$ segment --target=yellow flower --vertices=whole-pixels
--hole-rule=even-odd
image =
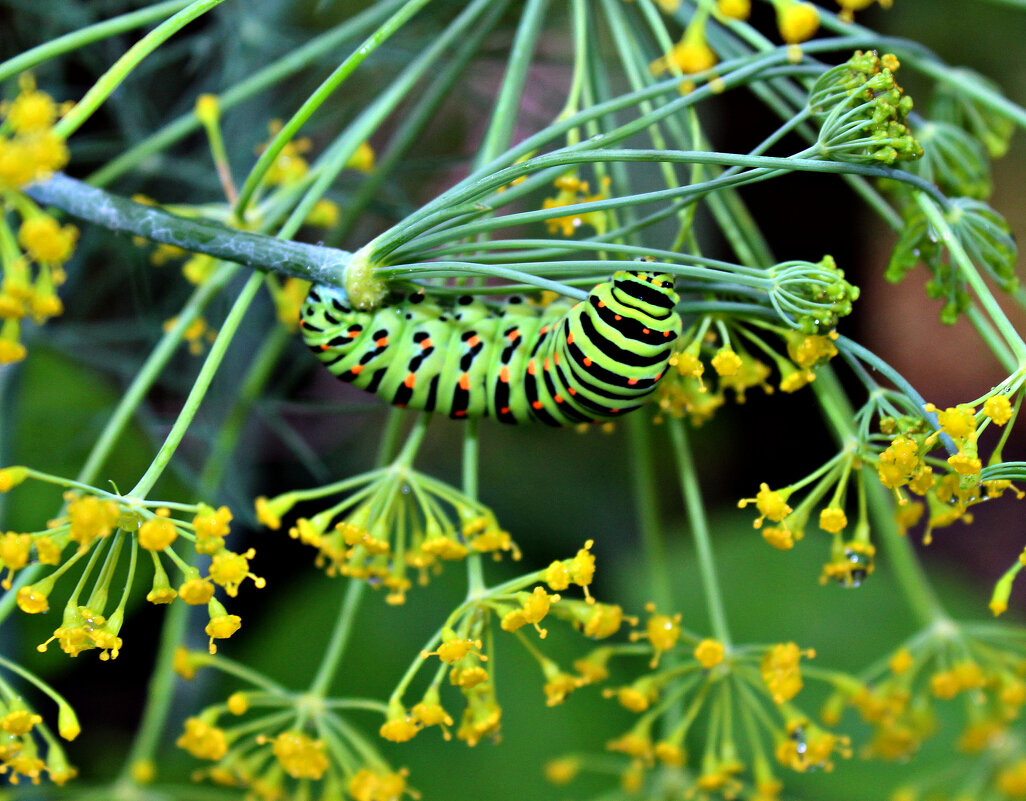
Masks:
[[[803,42],[811,38],[819,28],[820,20],[818,11],[815,6],[807,2],[797,2],[793,0],[780,0],[776,3],[777,23],[782,39],[789,44],[795,44]]]
[[[720,15],[729,19],[744,20],[749,17],[751,10],[751,0],[718,0],[717,9]]]
[[[71,257],[78,237],[78,229],[70,225],[61,227],[55,219],[45,214],[38,214],[23,221],[19,229],[18,241],[34,261],[50,264],[63,264]]]
[[[412,716],[400,707],[389,711],[389,718],[379,729],[379,735],[383,738],[392,742],[406,742],[414,738],[420,729],[417,719]]]
[[[619,605],[597,603],[589,608],[589,615],[583,626],[583,633],[587,636],[596,639],[601,639],[610,636],[618,631],[624,619],[623,610]]]
[[[193,567],[187,574],[189,578],[181,584],[178,590],[178,594],[185,603],[192,605],[200,605],[208,603],[213,595],[214,589],[209,580],[200,578]]]
[[[146,521],[140,526],[137,536],[139,544],[142,548],[152,551],[163,551],[173,543],[178,537],[178,531],[173,521],[163,516],[159,516]]]
[[[221,759],[227,753],[228,745],[227,739],[224,731],[208,724],[199,718],[191,717],[185,721],[185,732],[176,742],[177,746],[186,750],[196,758],[216,761]]]
[[[355,152],[347,161],[346,166],[357,170],[361,172],[368,173],[373,170],[375,163],[375,152],[369,143],[365,141],[360,144]]]
[[[714,369],[719,376],[735,376],[738,372],[742,365],[742,359],[733,350],[728,347],[723,347],[712,358],[711,363]]]
[[[947,461],[954,471],[960,475],[965,476],[975,475],[980,473],[982,469],[982,463],[980,459],[961,452],[948,458]]]
[[[0,566],[8,567],[8,573],[6,577],[0,584],[3,589],[10,590],[15,572],[27,565],[32,544],[31,535],[8,532],[0,537]]]
[[[836,507],[829,507],[821,510],[819,522],[820,528],[828,532],[836,534],[845,528],[848,523],[844,510]]]
[[[329,761],[324,752],[324,743],[320,740],[315,740],[297,731],[280,732],[274,739],[272,749],[275,756],[288,775],[294,778],[319,780],[329,767]]]
[[[544,773],[547,780],[552,783],[558,785],[568,784],[577,776],[580,770],[580,761],[572,757],[563,757],[551,760],[545,764]]]
[[[212,655],[216,653],[215,639],[228,639],[241,628],[241,618],[236,615],[229,615],[222,605],[215,599],[211,599],[208,605],[210,619],[204,631],[209,636],[209,651]]]
[[[761,515],[752,525],[756,528],[760,528],[766,518],[774,522],[780,522],[792,512],[792,508],[785,503],[791,490],[771,491],[767,483],[760,483],[760,489],[755,498],[741,499],[738,503],[738,508],[744,508],[750,503],[754,502]]]
[[[961,405],[956,407],[949,407],[942,411],[937,411],[937,418],[940,429],[956,440],[963,440],[970,437],[977,432],[974,411],[971,406]],[[935,411],[932,404],[927,404],[926,411]]]
[[[11,467],[0,469],[0,492],[7,492],[20,484],[27,478],[28,472],[26,468],[18,466]]]
[[[774,701],[779,704],[794,698],[803,687],[799,664],[802,656],[812,658],[815,654],[813,650],[801,651],[793,641],[772,646],[763,657],[760,667],[761,674]]]
[[[80,498],[76,493],[68,492],[65,497],[70,501],[67,508],[67,514],[70,525],[69,536],[71,540],[79,543],[79,552],[87,550],[95,539],[108,536],[116,525],[120,514],[117,504],[111,501],[102,501],[95,496],[89,495]]]
[[[29,585],[20,588],[17,593],[16,600],[18,607],[23,611],[29,614],[40,614],[49,610],[48,593],[37,585]]]
[[[255,576],[249,569],[249,561],[255,554],[255,550],[251,548],[244,553],[240,554],[225,550],[215,555],[212,560],[209,573],[211,580],[216,584],[223,587],[228,595],[232,597],[236,597],[240,584],[247,578],[252,579],[254,584],[257,588],[263,588],[266,583],[263,578]]]
[[[899,648],[891,657],[888,663],[891,670],[895,675],[900,675],[907,672],[914,665],[914,660],[910,652],[907,648]]]
[[[793,548],[795,543],[795,537],[793,533],[784,526],[768,526],[762,529],[762,535],[766,542],[772,546],[780,550],[789,550]]]
[[[983,413],[992,420],[996,425],[1001,426],[1005,425],[1011,418],[1012,414],[1012,408],[1010,400],[1007,396],[1001,395],[996,395],[987,399],[983,407]]]
[[[322,198],[316,202],[305,220],[305,224],[316,227],[325,228],[332,228],[337,224],[340,218],[341,210],[337,203],[325,198]]]
[[[714,667],[723,661],[725,652],[723,644],[716,640],[712,639],[703,639],[696,647],[694,651],[694,657],[702,667],[708,669]]]

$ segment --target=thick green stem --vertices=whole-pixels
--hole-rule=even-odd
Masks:
[[[349,252],[234,229],[206,219],[181,217],[156,207],[142,204],[114,195],[59,173],[46,181],[31,185],[25,191],[38,203],[57,207],[80,219],[99,225],[113,231],[119,231],[241,264],[250,268],[293,276],[323,284],[342,286],[344,270],[350,256]]]
[[[684,422],[671,416],[664,425],[668,427],[678,470],[684,502],[694,538],[704,593],[710,617],[713,635],[729,650],[731,640],[711,543],[711,538],[698,479],[698,475]]]

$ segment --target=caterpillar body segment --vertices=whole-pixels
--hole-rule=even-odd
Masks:
[[[499,310],[465,295],[453,306],[442,306],[418,292],[400,302],[371,312],[353,310],[342,292],[323,286],[313,286],[300,313],[305,343],[337,377],[376,394],[395,405],[447,414],[454,419],[489,416],[506,423],[542,422],[554,426],[607,420],[642,406],[663,375],[681,328],[671,276],[647,271],[619,271],[608,281],[596,285],[585,300],[572,305],[561,301],[539,310],[514,297]]]

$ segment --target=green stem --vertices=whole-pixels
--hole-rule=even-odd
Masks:
[[[252,74],[244,80],[218,94],[218,103],[223,112],[297,72],[316,59],[336,49],[348,39],[374,24],[400,4],[400,0],[379,0],[364,11],[346,20],[332,30],[327,31]],[[191,112],[174,120],[136,144],[89,176],[88,183],[98,186],[107,185],[123,174],[201,127],[198,118]],[[158,163],[151,168],[156,172],[162,166]]]
[[[57,173],[46,181],[31,185],[25,192],[40,204],[55,206],[78,218],[112,230],[124,232],[241,264],[250,268],[294,276],[323,284],[341,286],[343,271],[350,254],[344,251],[234,229],[203,218],[187,218],[172,214],[159,208],[134,202]]]
[[[949,619],[948,615],[932,587],[907,537],[900,535],[890,512],[892,502],[887,491],[872,472],[872,468],[867,466],[863,468],[874,531],[880,535],[889,557],[889,563],[897,576],[899,587],[918,622],[924,627]],[[858,436],[854,424],[854,411],[833,370],[827,367],[819,370],[816,380],[812,385],[822,410],[829,421],[840,446]]]
[[[150,466],[128,495],[145,496],[163,472],[188,429],[225,354],[248,308],[264,280],[262,275],[255,273],[247,281],[232,307],[217,336],[176,421]]]
[[[258,186],[285,146],[314,113],[364,61],[372,53],[431,0],[409,0],[345,59],[336,69],[306,100],[291,118],[285,123],[265,149],[248,176],[240,192],[235,208],[236,217],[242,218]]]
[[[1013,352],[1019,364],[1026,363],[1026,344],[1014,326],[1004,313],[952,230],[944,215],[931,200],[921,193],[917,193],[916,200],[931,225],[940,237],[963,276],[973,289],[980,303]]]
[[[642,539],[642,549],[646,563],[646,574],[650,583],[650,594],[657,607],[663,610],[671,609],[674,603],[664,543],[664,532],[659,513],[659,499],[651,434],[652,425],[646,414],[638,413],[627,417],[628,436],[630,441],[630,475],[636,512],[639,518],[639,527]]]
[[[308,692],[315,696],[324,696],[339,666],[353,628],[359,604],[366,587],[366,582],[358,579],[350,579],[343,600],[342,606],[334,629],[320,666]]]
[[[223,2],[225,0],[197,0],[158,26],[125,52],[96,82],[79,102],[57,124],[54,129],[56,135],[66,138],[76,131],[100,106],[142,61],[157,48],[184,26]]]
[[[729,650],[731,641],[711,544],[711,538],[704,509],[704,504],[697,478],[698,474],[689,443],[685,426],[682,420],[670,417],[665,424],[669,429],[674,455],[677,463],[683,498],[694,537],[703,588],[714,636]]]
[[[99,22],[61,36],[30,49],[0,63],[0,82],[14,76],[43,62],[101,40],[148,24],[164,18],[188,5],[193,0],[169,0],[168,2],[160,3]]]
[[[200,475],[199,486],[214,492],[234,453],[234,448],[254,404],[262,394],[281,355],[292,338],[292,334],[283,325],[275,325],[249,366],[232,409],[220,429],[211,447],[209,456]]]
[[[0,655],[0,666],[14,673],[37,688],[49,697],[59,706],[70,706],[61,694],[26,669]]]
[[[468,420],[464,433],[462,449],[462,488],[465,495],[472,500],[476,501],[478,496],[479,442],[477,420]],[[467,559],[468,584],[467,597],[475,597],[485,591],[485,584],[483,574],[482,555],[478,553],[471,553]]]

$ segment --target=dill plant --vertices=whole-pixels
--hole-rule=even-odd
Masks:
[[[19,9],[0,65],[0,771],[12,797],[354,799],[513,797],[777,800],[785,798],[1026,799],[1026,750],[1018,714],[1026,700],[1025,630],[987,618],[909,545],[971,520],[974,506],[999,497],[1014,504],[1025,469],[1011,441],[1026,376],[1026,345],[1006,310],[1023,302],[1010,226],[990,203],[992,162],[1003,157],[1026,112],[988,79],[953,67],[914,40],[883,36],[854,20],[869,0],[840,0],[838,9],[797,0],[384,0],[350,5],[169,0],[102,18],[86,3],[45,20]],[[650,404],[603,429],[615,437],[523,427],[506,433],[474,417],[456,424],[370,397],[337,400],[298,345],[300,309],[312,283],[345,299],[367,326],[415,300],[485,297],[493,310],[515,293],[541,311],[560,297],[581,300],[618,270],[651,270],[672,278],[683,328]],[[857,338],[837,332],[864,302],[846,253],[808,255],[799,244],[807,222],[793,219],[786,237],[762,229],[746,188],[808,172],[827,200],[848,191],[894,233],[885,277],[893,283],[923,265],[943,323],[963,325],[1002,366],[996,384],[941,409]],[[742,445],[748,468],[759,471],[750,495],[718,509],[711,451],[737,448],[722,420],[791,426],[797,459]],[[762,106],[737,152],[718,149],[715,112],[747,97]],[[109,683],[132,684],[131,733],[113,750],[91,732],[109,730],[119,712]],[[989,615],[1014,607],[1012,586],[1025,561],[1016,544],[989,595]],[[97,656],[116,678],[105,680],[81,664]]]

